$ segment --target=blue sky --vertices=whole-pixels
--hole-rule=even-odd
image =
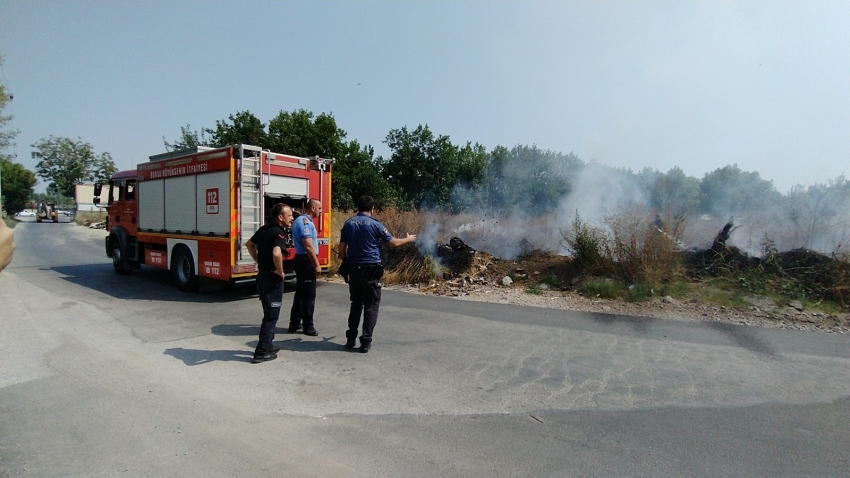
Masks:
[[[103,1],[4,1],[0,1],[0,53],[5,59],[0,78],[15,97],[6,110],[20,134],[12,152],[23,165],[34,169],[30,145],[51,135],[79,138],[92,144],[97,153],[108,151],[122,170],[164,151],[163,138],[175,140],[186,123],[198,130],[239,111],[249,110],[265,123],[283,109],[332,113],[350,139],[375,146],[378,155],[389,153],[382,142],[390,129],[427,123],[435,133],[450,136],[454,143],[478,142],[490,149],[497,145],[532,144],[614,166],[639,170],[646,166],[665,171],[676,165],[695,178],[733,162],[774,182],[780,192],[850,173],[850,2],[730,1],[413,2]]]

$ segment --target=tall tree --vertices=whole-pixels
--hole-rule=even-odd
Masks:
[[[173,151],[194,148],[198,146],[210,146],[209,141],[205,135],[206,131],[202,129],[200,132],[196,130],[191,130],[191,126],[187,123],[186,127],[181,127],[181,133],[180,138],[172,143],[169,143],[163,136],[163,140],[166,151]]]
[[[567,154],[559,153],[549,150],[542,150],[536,146],[518,145],[509,150],[499,145],[491,152],[484,187],[487,192],[487,202],[490,207],[498,209],[513,208],[524,209],[532,213],[547,213],[557,206],[559,200],[571,191],[573,178],[583,169],[584,163],[573,153]]]
[[[268,136],[265,130],[265,125],[253,114],[246,110],[229,116],[230,123],[225,120],[217,120],[215,129],[204,129],[205,133],[210,135],[209,145],[215,147],[220,147],[242,143],[261,147],[268,148]]]
[[[27,169],[22,165],[0,156],[0,175],[2,182],[0,189],[2,189],[2,203],[3,207],[8,213],[13,214],[24,209],[28,200],[30,199],[34,191],[34,187],[37,183],[35,173]]]
[[[407,127],[391,130],[384,141],[392,151],[390,158],[383,165],[383,173],[385,178],[398,194],[399,203],[403,206],[424,207],[441,207],[450,205],[451,193],[458,181],[458,176],[461,169],[458,159],[458,148],[452,144],[448,136],[435,136],[428,126],[419,125],[415,130],[409,131]]]
[[[31,146],[35,149],[30,155],[38,161],[36,168],[38,176],[49,182],[47,190],[69,197],[73,197],[75,185],[93,181],[106,181],[117,169],[108,151],[97,155],[94,151],[92,145],[83,141],[78,137],[76,141],[69,138],[51,136],[46,139],[42,139]]]
[[[11,160],[13,158],[5,151],[10,147],[14,145],[14,138],[18,135],[19,131],[9,128],[9,124],[14,117],[11,115],[5,115],[2,113],[5,109],[8,103],[13,98],[4,85],[0,84],[0,158],[3,158]],[[2,56],[0,56],[0,65],[3,61]]]
[[[705,174],[699,186],[700,211],[721,215],[736,215],[751,212],[761,212],[768,209],[781,200],[781,195],[775,190],[772,181],[762,179],[758,172],[750,172],[742,171],[735,163]]]
[[[681,168],[673,167],[666,173],[655,172],[651,174],[645,169],[639,176],[652,179],[647,180],[649,189],[650,205],[654,210],[664,214],[666,218],[686,216],[694,213],[699,205],[699,193],[700,181],[696,178],[687,176]]]
[[[345,131],[338,127],[333,116],[329,114],[323,113],[315,117],[312,112],[302,109],[292,112],[281,112],[268,123],[268,148],[273,151],[302,157],[317,156],[328,158],[339,158],[345,149]]]
[[[8,127],[13,117],[2,113],[13,98],[4,85],[0,84],[0,191],[2,195],[0,201],[7,212],[13,213],[23,208],[24,203],[31,193],[35,183],[28,184],[26,170],[19,164],[13,162],[13,157],[7,152],[8,148],[14,145],[14,140],[19,131]],[[0,55],[0,64],[4,61]],[[21,201],[20,196],[24,196]]]
[[[356,200],[363,195],[369,195],[375,200],[376,205],[380,208],[388,204],[393,195],[391,185],[382,177],[380,162],[374,158],[374,149],[370,146],[362,146],[355,140],[345,145],[343,153],[337,159],[333,167],[333,191],[333,206],[338,209],[351,210],[355,207]]]

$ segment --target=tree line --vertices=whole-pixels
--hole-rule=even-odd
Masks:
[[[449,136],[436,133],[427,125],[391,129],[383,140],[390,151],[388,157],[376,156],[373,147],[348,138],[331,114],[298,110],[281,112],[266,123],[248,111],[240,111],[216,122],[214,127],[193,130],[190,125],[181,128],[177,140],[162,139],[166,151],[202,146],[219,147],[242,142],[286,154],[335,158],[333,208],[351,210],[360,195],[370,194],[381,208],[391,204],[402,209],[428,209],[456,212],[516,211],[531,215],[550,214],[562,199],[572,194],[590,170],[605,177],[611,194],[624,183],[640,192],[649,208],[667,219],[697,214],[734,215],[775,210],[780,204],[784,215],[795,219],[799,233],[810,232],[842,215],[840,208],[850,196],[850,183],[842,176],[823,184],[796,188],[784,196],[756,172],[743,171],[736,165],[724,166],[695,179],[676,166],[665,173],[649,167],[639,171],[609,167],[580,159],[577,155],[542,149],[535,145],[497,146],[490,150],[478,143],[454,144]],[[3,207],[10,211],[19,210],[32,195],[36,175],[49,183],[47,192],[72,197],[75,184],[106,180],[116,169],[110,153],[96,153],[92,145],[81,140],[51,136],[33,144],[32,157],[38,160],[35,174],[1,154]],[[0,116],[0,152],[10,145],[16,132],[3,128],[11,118]]]

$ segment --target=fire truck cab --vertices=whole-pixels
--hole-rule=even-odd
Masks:
[[[309,199],[318,199],[326,205],[322,216],[316,220],[319,246],[319,260],[325,272],[330,265],[331,207],[331,180],[333,160],[316,157],[304,158],[271,152],[255,146],[239,144],[221,148],[200,147],[151,156],[149,162],[139,164],[135,170],[122,171],[112,175],[107,188],[107,235],[105,242],[106,253],[118,274],[129,274],[143,265],[170,270],[179,289],[186,291],[197,291],[200,277],[233,283],[252,280],[258,269],[244,244],[264,224],[270,220],[270,212],[275,203],[284,203],[292,207],[296,216],[303,211]],[[289,260],[283,262],[288,277],[294,276],[291,260],[294,255],[290,238]],[[96,203],[104,189],[98,184],[95,189]]]

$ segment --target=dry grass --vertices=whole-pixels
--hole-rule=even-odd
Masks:
[[[670,232],[664,229],[659,229],[649,221],[650,215],[639,208],[633,208],[618,214],[610,215],[604,218],[604,227],[597,227],[584,222],[577,216],[570,231],[564,234],[564,239],[572,250],[575,266],[578,273],[603,276],[612,275],[626,284],[656,285],[677,280],[682,277],[677,245]]]
[[[418,253],[414,245],[405,245],[393,251],[388,246],[384,247],[383,256],[389,256],[386,261],[387,266],[383,280],[388,283],[407,283],[426,282],[434,277],[432,261]],[[392,205],[374,213],[374,218],[382,223],[394,236],[403,237],[408,233],[415,234],[422,230],[425,220],[425,216],[415,211],[400,211]],[[346,220],[358,214],[354,211],[334,210],[332,214],[331,251],[332,256],[330,273],[336,273],[339,266],[337,258],[341,230]]]
[[[621,279],[633,284],[659,284],[675,280],[682,277],[677,245],[668,231],[658,228],[651,223],[648,212],[638,207],[621,213],[606,217],[605,222],[610,229],[610,251],[617,275]]]
[[[92,222],[101,222],[106,220],[107,214],[104,212],[78,212],[74,217],[73,222],[80,225],[86,225]]]

